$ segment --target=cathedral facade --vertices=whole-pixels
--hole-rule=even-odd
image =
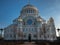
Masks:
[[[56,40],[56,31],[54,23],[54,19],[52,17],[47,21],[45,20],[41,17],[40,17],[38,9],[34,6],[30,4],[26,4],[28,5],[25,5],[22,9],[20,13],[20,16],[14,20],[13,19],[13,24],[9,25],[8,27],[4,28],[4,40],[23,40],[21,39],[25,40],[29,40],[28,39],[30,36],[31,40]]]

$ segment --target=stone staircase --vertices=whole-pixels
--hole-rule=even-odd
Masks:
[[[22,45],[38,45],[34,43],[36,42],[26,42],[23,44],[19,44]]]

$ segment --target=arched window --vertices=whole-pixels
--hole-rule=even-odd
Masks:
[[[34,13],[32,11],[31,9],[31,13]]]
[[[26,37],[25,33],[24,36],[25,37]]]
[[[30,10],[29,8],[29,12],[30,14]]]
[[[32,10],[32,13],[34,13],[34,10]]]
[[[26,10],[27,13],[30,13],[28,12],[30,11]]]
[[[35,13],[35,10],[31,9],[28,9],[24,12],[29,13]]]
[[[37,38],[37,36],[38,35],[34,34],[34,37]]]

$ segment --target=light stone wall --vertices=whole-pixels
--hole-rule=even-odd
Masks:
[[[34,6],[31,7],[31,5],[30,6],[28,6],[22,9],[22,11],[19,17],[14,20],[13,20],[13,24],[4,29],[4,38],[5,40],[20,40],[20,39],[24,39],[25,40],[25,39],[28,39],[29,34],[31,34],[31,38],[32,40],[36,40],[37,39],[37,40],[55,40],[56,39],[56,31],[55,31],[54,20],[51,17],[46,24],[46,22],[43,18],[39,17],[38,13],[39,11],[37,10],[37,8],[35,8]],[[32,25],[27,25],[27,22],[26,22],[28,19],[31,19],[34,22]],[[31,10],[34,10],[34,13],[28,13],[27,12],[25,13],[25,11],[27,11],[27,9],[29,9],[30,8]],[[35,38],[34,35],[36,34],[37,37]],[[25,25],[23,23],[25,22]],[[18,25],[15,27],[15,25]],[[26,35],[26,37],[23,36]],[[18,19],[20,19],[18,20]],[[36,23],[34,24],[34,23]],[[37,30],[35,31],[35,30]],[[29,11],[29,10],[28,11]],[[36,13],[35,12],[36,12]],[[33,29],[33,30],[32,29]],[[19,36],[20,35],[20,36]],[[53,38],[54,37],[54,38]]]

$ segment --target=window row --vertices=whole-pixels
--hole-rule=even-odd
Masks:
[[[33,28],[25,28],[24,27],[23,32],[28,32],[29,31],[33,32],[37,32],[37,30]]]
[[[11,34],[6,34],[5,37],[11,38],[16,36]]]
[[[23,37],[25,38],[28,37],[30,36],[27,36],[25,33]],[[35,35],[33,35],[34,38],[38,38],[37,37],[36,33]]]
[[[27,13],[34,13],[36,11],[32,10],[26,10]]]
[[[21,12],[26,13],[35,13],[36,11],[32,9],[28,9],[24,11]]]

